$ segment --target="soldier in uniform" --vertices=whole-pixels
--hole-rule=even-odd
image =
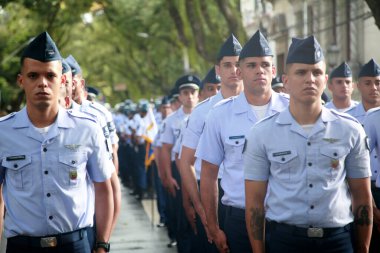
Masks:
[[[200,86],[199,97],[199,102],[200,102],[210,97],[215,95],[219,91],[221,86],[220,81],[220,77],[216,75],[215,68],[215,66],[213,66],[202,81]]]
[[[272,79],[272,81],[271,86],[274,91],[278,93],[286,93],[286,91],[283,84],[281,77],[282,76],[278,76]]]
[[[207,115],[213,106],[222,100],[229,97],[238,95],[241,91],[243,87],[242,82],[237,76],[236,71],[238,63],[241,46],[239,42],[234,35],[230,35],[228,39],[224,42],[219,51],[217,57],[217,63],[215,67],[221,80],[221,88],[220,92],[197,105],[191,114],[183,136],[181,156],[181,168],[182,190],[188,192],[189,198],[183,200],[191,203],[184,203],[184,207],[188,209],[186,213],[193,213],[192,218],[188,221],[192,223],[196,222],[196,229],[199,248],[198,252],[212,252],[216,250],[215,245],[210,245],[207,240],[207,236],[202,223],[207,224],[204,209],[202,205],[198,188],[199,186],[201,171],[201,160],[194,157],[199,140],[202,133]],[[220,179],[222,176],[223,168],[220,168],[218,178],[219,200],[218,199],[219,206],[218,210],[219,226],[223,227],[224,217],[225,211],[220,201],[223,191],[220,185]],[[198,217],[195,220],[195,211]],[[205,78],[207,81],[209,74]]]
[[[380,168],[376,165],[380,164],[379,158],[379,154],[378,150],[380,150],[379,141],[379,120],[378,122],[379,114],[379,107],[375,107],[375,108],[368,110],[367,115],[363,121],[364,127],[370,141],[371,159],[371,169],[372,173],[371,182],[371,190],[373,198],[374,227],[373,228],[370,250],[371,253],[380,252],[380,174],[377,172]],[[359,82],[367,87],[371,90],[373,95],[377,94],[378,96],[380,89],[380,67],[373,59],[366,64],[362,68],[359,74]]]
[[[1,138],[0,153],[1,164],[0,171],[4,200],[7,211],[5,215],[5,235],[8,239],[7,252],[11,253],[26,252],[57,252],[90,253],[91,251],[87,238],[86,228],[93,225],[94,208],[97,216],[97,235],[96,252],[109,252],[109,239],[111,231],[113,212],[113,202],[110,178],[115,169],[107,153],[104,136],[100,127],[90,117],[75,110],[66,110],[60,107],[58,101],[60,85],[65,83],[65,79],[62,75],[62,66],[60,53],[48,33],[44,32],[36,37],[24,51],[21,60],[21,71],[18,77],[19,85],[26,93],[26,108],[0,119]]]
[[[237,96],[221,101],[209,113],[196,152],[196,157],[202,159],[200,189],[202,203],[205,209],[208,229],[212,239],[218,248],[220,252],[234,252],[239,253],[252,252],[245,224],[245,205],[244,182],[242,153],[246,135],[251,127],[259,120],[282,110],[288,105],[288,99],[285,95],[274,92],[271,88],[271,81],[276,72],[273,62],[273,54],[265,38],[260,31],[257,31],[244,46],[239,57],[239,66],[236,72],[238,77],[243,80],[244,91]],[[221,184],[224,191],[222,202],[226,207],[226,214],[223,231],[218,224],[218,189],[217,185],[219,168],[223,164],[224,169]]]
[[[190,226],[186,218],[182,204],[182,193],[180,189],[180,175],[177,167],[175,163],[175,156],[173,152],[173,147],[180,135],[181,126],[185,120],[190,114],[198,101],[198,94],[199,86],[201,81],[197,76],[191,75],[186,75],[179,78],[176,82],[175,87],[179,92],[179,96],[178,98],[182,105],[177,111],[168,116],[164,123],[161,133],[160,140],[162,143],[161,155],[162,159],[162,165],[164,172],[162,176],[163,180],[163,184],[169,193],[168,203],[169,209],[169,217],[172,227],[177,228],[176,235],[178,252],[191,252],[191,246],[192,234]]]
[[[354,252],[353,244],[356,252],[367,252],[372,228],[372,208],[370,190],[370,182],[369,155],[366,135],[362,127],[353,117],[322,107],[321,96],[328,79],[322,50],[314,36],[303,39],[292,38],[286,62],[286,73],[283,77],[284,84],[290,96],[289,108],[263,120],[255,125],[249,133],[244,154],[244,160],[246,203],[246,220],[253,252],[258,253],[295,253]],[[353,220],[355,225],[355,244],[352,239],[351,228]]]
[[[352,78],[352,72],[349,66],[345,61],[341,65],[334,69],[332,71],[329,76],[328,87],[332,94],[332,100],[326,103],[325,106],[327,108],[334,109],[341,112],[344,112],[356,106],[358,102],[351,99],[351,96],[354,89],[353,85],[354,86]]]

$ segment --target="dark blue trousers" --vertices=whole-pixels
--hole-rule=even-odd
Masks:
[[[246,228],[245,215],[245,209],[242,209],[229,206],[225,206],[226,211],[225,216],[224,231],[226,235],[229,248],[231,253],[251,253],[252,251],[248,235]]]
[[[161,181],[158,174],[158,170],[157,166],[155,162],[153,162],[152,165],[154,172],[154,182],[157,199],[157,206],[158,212],[160,216],[160,223],[165,223],[165,225],[167,221],[166,208],[166,202],[165,191]]]
[[[307,237],[306,233],[301,235],[297,230],[281,226],[271,226],[267,221],[266,228],[266,237],[270,239],[266,243],[266,252],[271,253],[306,253],[304,252],[312,253],[353,253],[353,243],[352,239],[351,226],[349,225],[335,233],[333,233],[321,238],[313,238]]]

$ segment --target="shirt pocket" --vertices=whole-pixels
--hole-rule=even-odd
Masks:
[[[323,174],[327,176],[328,180],[334,180],[340,175],[343,173],[344,166],[345,160],[346,157],[349,152],[349,148],[345,147],[324,147],[320,149],[321,159],[321,161],[319,161],[320,167],[323,171],[322,175]]]
[[[245,140],[244,138],[234,139],[227,138],[225,141],[225,156],[226,158],[224,162],[227,164],[235,164],[241,162],[242,162],[243,156],[243,154],[242,156]]]
[[[297,173],[299,166],[300,168],[300,163],[298,155],[297,150],[293,149],[282,149],[280,150],[274,150],[270,153],[268,158],[270,161],[270,170],[273,177],[282,180],[293,180],[297,177]]]
[[[26,159],[18,160],[7,160],[11,157],[5,158],[2,162],[2,167],[6,168],[6,172],[5,181],[17,190],[23,191],[31,189],[33,182],[33,173],[31,165],[32,161],[31,156],[22,156]]]
[[[59,180],[61,185],[72,188],[79,187],[86,179],[86,167],[87,159],[85,153],[80,153],[75,152],[67,154],[68,153],[59,154]]]

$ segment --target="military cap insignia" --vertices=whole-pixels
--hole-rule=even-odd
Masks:
[[[332,144],[338,141],[339,141],[339,139],[331,138],[323,138],[323,140]]]
[[[188,77],[188,81],[190,82],[194,80],[192,79],[194,79],[192,75],[190,75]]]

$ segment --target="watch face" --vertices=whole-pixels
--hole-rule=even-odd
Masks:
[[[95,249],[99,249],[100,248],[105,249],[106,252],[109,252],[110,250],[110,243],[101,242],[97,242],[95,248]]]

